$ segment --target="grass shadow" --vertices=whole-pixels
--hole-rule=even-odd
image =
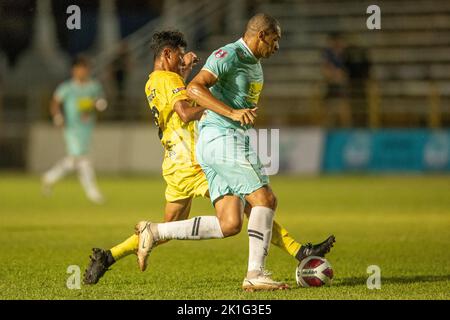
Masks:
[[[407,284],[418,283],[431,282],[450,281],[450,275],[442,275],[438,276],[434,275],[421,275],[419,276],[415,276],[393,277],[381,277],[381,284]],[[368,277],[348,277],[350,278],[336,279],[332,286],[343,287],[347,287],[364,285],[365,287]]]

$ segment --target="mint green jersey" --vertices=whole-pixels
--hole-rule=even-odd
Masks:
[[[263,85],[263,72],[260,62],[253,54],[241,38],[237,41],[227,45],[213,52],[207,60],[203,68],[217,77],[217,83],[209,89],[214,97],[235,109],[256,108]],[[243,128],[240,123],[218,114],[208,109],[205,117],[200,123],[200,128],[207,126],[236,129]]]
[[[55,98],[61,102],[63,106],[64,118],[65,122],[64,129],[64,134],[66,142],[66,148],[69,155],[76,156],[80,156],[88,153],[95,121],[95,106],[96,100],[103,97],[103,93],[101,85],[96,81],[91,80],[83,84],[79,84],[72,80],[68,80],[59,85],[55,93]]]
[[[249,137],[243,131],[249,127],[244,127],[238,122],[233,121],[208,109],[206,115],[199,123],[200,133],[197,144],[196,157],[204,172],[208,181],[211,200],[213,204],[222,196],[231,194],[239,197],[245,203],[245,196],[264,186],[269,184],[269,179],[256,153],[251,147]],[[214,97],[235,109],[253,108],[257,105],[263,85],[263,74],[261,65],[242,39],[234,43],[226,45],[213,53],[208,59],[203,69],[217,76],[217,83],[209,89]]]

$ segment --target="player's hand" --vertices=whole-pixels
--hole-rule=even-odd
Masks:
[[[56,127],[60,128],[64,127],[64,118],[62,114],[61,113],[57,113],[59,114],[56,114],[52,117],[53,123]]]
[[[256,112],[258,108],[253,108],[255,109],[233,109],[232,113],[230,118],[235,121],[239,121],[242,125],[253,125],[255,121],[257,116]]]
[[[106,100],[102,98],[101,98],[97,100],[95,104],[95,107],[97,111],[102,112],[106,110],[108,106],[108,104]]]
[[[193,52],[189,52],[185,54],[183,60],[184,58],[184,69],[192,69],[200,60],[197,55]]]

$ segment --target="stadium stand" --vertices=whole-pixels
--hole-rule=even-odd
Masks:
[[[265,73],[266,79],[265,104],[272,106],[282,99],[283,103],[277,108],[267,108],[268,115],[272,119],[278,115],[281,109],[285,110],[286,117],[294,124],[299,121],[306,125],[303,119],[316,119],[311,114],[317,111],[317,105],[323,95],[322,77],[320,73],[321,51],[325,45],[327,33],[339,32],[347,41],[367,49],[372,64],[371,81],[368,86],[370,101],[364,110],[358,110],[364,114],[356,126],[388,127],[393,126],[397,127],[424,126],[437,127],[449,124],[450,80],[450,5],[448,1],[432,0],[430,1],[381,1],[381,30],[367,30],[366,25],[366,8],[372,3],[365,1],[285,1],[274,3],[267,1],[261,3],[259,10],[272,13],[279,19],[283,27],[282,51],[275,58],[266,62]]]
[[[98,16],[95,36],[89,36],[96,41],[87,51],[94,58],[95,74],[104,82],[112,107],[99,117],[105,121],[148,121],[151,116],[142,90],[152,63],[149,41],[153,31],[167,27],[174,27],[184,31],[192,45],[189,49],[197,51],[203,62],[212,50],[241,36],[246,19],[255,12],[268,12],[280,20],[283,31],[280,53],[264,62],[265,83],[261,101],[259,126],[299,126],[397,128],[422,127],[437,128],[450,126],[450,2],[446,0],[394,0],[376,2],[381,8],[381,30],[368,30],[366,25],[368,1],[348,0],[282,0],[278,1],[262,0],[249,1],[231,0],[169,0],[161,1],[161,10],[146,24],[119,41],[118,34],[107,34],[120,25],[120,6],[115,8],[112,1],[98,0],[99,7],[89,14]],[[7,154],[17,154],[11,158],[22,158],[26,148],[27,129],[30,123],[49,120],[48,103],[55,86],[68,74],[68,49],[61,46],[61,37],[56,35],[56,25],[60,19],[52,9],[50,0],[37,1],[36,10],[22,10],[26,3],[7,2],[0,4],[1,47],[0,56],[0,147]],[[348,45],[366,50],[370,66],[369,78],[356,82],[362,91],[357,99],[346,100],[331,109],[326,106],[326,87],[322,70],[323,61],[322,53],[327,44],[327,36],[338,32]],[[126,80],[123,99],[116,99],[109,69],[122,46],[124,40],[127,45],[131,62]],[[16,51],[25,50],[19,54],[6,52],[9,34],[29,26],[33,32],[22,32]],[[346,121],[325,121],[327,115],[338,119],[344,105],[349,105],[350,115]],[[23,12],[22,16],[16,15],[13,22],[7,19],[10,12]],[[2,162],[9,162],[4,156]]]

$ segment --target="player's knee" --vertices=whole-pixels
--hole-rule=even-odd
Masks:
[[[261,206],[270,208],[273,210],[275,210],[277,206],[277,199],[273,191],[267,188],[263,188],[252,194],[250,198],[247,198],[248,202],[250,203],[252,207]]]
[[[271,193],[272,197],[271,209],[275,211],[277,207],[278,203],[278,202],[277,198],[273,192]]]
[[[85,157],[81,156],[77,156],[79,157],[74,158],[74,165],[78,168],[87,168],[91,167],[91,163],[89,159]]]
[[[273,210],[275,210],[277,206],[277,199],[274,193],[270,191],[266,193],[263,199],[261,199],[262,206],[270,208]]]
[[[182,212],[180,212],[176,211],[178,212],[174,212],[166,213],[164,216],[164,222],[169,222],[183,220],[181,216],[182,216]]]
[[[224,237],[230,237],[239,234],[242,228],[242,226],[240,225],[227,225],[226,227],[222,229],[222,234],[223,232]]]
[[[63,167],[68,170],[74,170],[76,166],[76,158],[71,156],[67,156],[69,157],[65,157],[62,162]]]
[[[220,221],[220,224],[222,232],[224,236],[224,237],[228,237],[233,236],[239,233],[241,233],[240,232],[242,228],[242,222],[237,220],[228,220],[224,221]]]

